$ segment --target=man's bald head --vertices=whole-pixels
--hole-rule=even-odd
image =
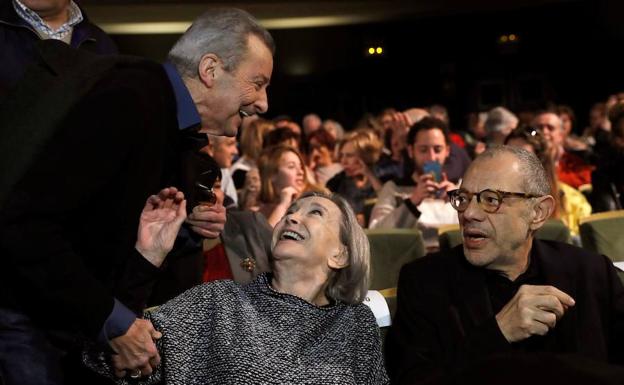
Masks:
[[[536,155],[522,148],[513,146],[493,146],[478,156],[471,164],[466,172],[468,175],[470,170],[474,168],[484,161],[504,156],[513,156],[518,162],[519,166],[519,170],[523,178],[522,183],[524,187],[524,192],[536,195],[549,195],[551,192],[551,186],[546,172]]]

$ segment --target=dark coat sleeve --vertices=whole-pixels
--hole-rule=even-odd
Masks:
[[[167,156],[167,131],[162,127],[169,122],[165,99],[172,96],[162,90],[164,72],[128,68],[103,77],[94,90],[79,101],[66,116],[56,133],[44,147],[14,189],[2,209],[0,220],[0,244],[3,261],[3,297],[47,327],[97,335],[113,306],[113,295],[119,273],[134,250],[139,214],[147,196],[157,191],[164,171],[163,163]],[[38,113],[29,110],[25,106],[24,113]]]

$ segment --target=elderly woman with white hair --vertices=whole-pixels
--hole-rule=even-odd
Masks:
[[[507,109],[499,106],[490,110],[487,115],[484,127],[487,133],[489,145],[502,145],[507,137],[511,132],[511,131],[517,127],[519,121],[516,115]]]
[[[189,290],[145,316],[163,335],[156,343],[163,360],[153,373],[125,373],[147,384],[163,381],[168,384],[304,384],[385,384],[389,382],[382,360],[380,336],[373,312],[362,303],[367,291],[370,254],[368,240],[348,203],[337,195],[307,193],[296,199],[274,229],[272,239],[272,261],[273,273],[260,275],[255,281],[245,285],[226,280],[207,283]],[[151,264],[160,265],[171,247],[185,213],[183,200],[151,197],[141,217],[137,248]],[[86,355],[86,364],[102,374],[112,377],[112,366],[104,353]],[[116,379],[118,383],[127,383],[127,378]]]

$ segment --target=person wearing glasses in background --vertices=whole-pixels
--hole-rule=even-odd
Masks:
[[[516,383],[532,372],[526,368],[540,368],[540,379],[564,378],[575,373],[608,377],[616,370],[606,363],[624,363],[624,289],[612,264],[606,257],[563,243],[535,239],[534,234],[552,214],[555,204],[546,172],[535,155],[518,147],[497,146],[487,150],[470,165],[458,190],[449,191],[450,202],[457,211],[464,243],[447,252],[427,256],[403,267],[399,278],[397,311],[386,341],[386,364],[392,383],[401,384],[453,379],[478,380],[482,383]],[[536,381],[534,371],[530,379]]]

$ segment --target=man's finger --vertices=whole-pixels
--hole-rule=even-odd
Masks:
[[[547,311],[537,309],[534,314],[533,317],[534,320],[546,325],[547,326],[551,329],[555,327],[557,322],[557,317],[554,313]]]
[[[141,377],[148,376],[152,374],[153,370],[152,366],[148,363],[148,364],[142,366],[138,368],[141,372]]]
[[[526,285],[530,287],[535,294],[545,294],[552,295],[556,297],[560,300],[562,304],[569,306],[574,306],[575,302],[571,296],[564,292],[553,286],[548,285],[544,286],[532,286]]]
[[[540,309],[554,313],[557,317],[557,319],[561,318],[564,315],[565,311],[564,307],[558,298],[552,295],[542,295],[536,297],[536,308]]]
[[[186,205],[187,201],[186,200],[182,200],[179,204],[177,209],[175,223],[178,225],[182,224],[186,219],[187,217],[186,209]]]
[[[206,230],[202,228],[195,226],[191,226],[191,229],[198,234],[206,238],[209,238],[214,239],[220,236],[220,232],[215,232]]]
[[[157,330],[154,329],[151,333],[151,335],[152,339],[157,340],[161,338],[162,337],[162,333]]]
[[[535,321],[532,325],[529,331],[531,334],[542,335],[542,336],[547,334],[550,330],[549,326],[544,323]]]
[[[160,365],[161,360],[159,355],[158,355],[154,357],[152,357],[149,361],[149,365],[150,363],[151,367],[155,369],[156,368]]]
[[[127,373],[126,370],[122,369],[116,369],[115,367],[114,371],[114,375],[118,378],[122,378],[125,377]]]

